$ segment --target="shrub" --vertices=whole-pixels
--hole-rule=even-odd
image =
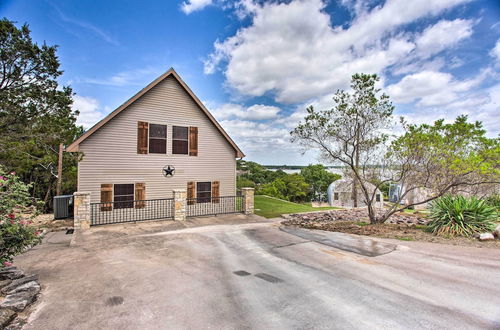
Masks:
[[[430,216],[431,220],[428,224],[428,229],[437,235],[448,236],[471,236],[477,233],[486,232],[494,231],[494,223],[497,219],[498,215],[496,209],[486,204],[485,202],[474,197],[470,198],[466,198],[462,196],[445,195],[433,201],[430,206]]]
[[[237,189],[240,189],[246,187],[255,188],[255,183],[249,179],[239,176],[237,178]]]
[[[29,190],[30,186],[21,182],[14,172],[6,174],[4,170],[0,165],[0,268],[9,265],[15,255],[21,253],[29,246],[39,243],[40,239],[39,234],[34,227],[29,226],[33,217],[37,215],[37,206],[41,206],[30,197]]]
[[[498,211],[496,212],[500,212],[500,195],[495,194],[488,197],[484,198],[485,203],[490,206],[495,208]]]

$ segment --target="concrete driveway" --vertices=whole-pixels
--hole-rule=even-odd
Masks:
[[[155,223],[94,228],[77,239],[78,246],[69,246],[70,235],[52,233],[45,243],[17,258],[16,265],[28,272],[38,273],[44,288],[25,329],[333,329],[412,329],[421,328],[478,329],[500,329],[500,250],[459,247],[425,243],[378,240],[307,230],[280,230],[279,223],[260,222],[258,217],[248,218],[240,215],[193,221],[186,225]],[[219,223],[208,227],[199,225]]]

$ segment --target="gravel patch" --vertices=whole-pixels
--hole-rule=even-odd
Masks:
[[[423,215],[415,214],[399,213],[392,216],[386,223],[380,224],[369,224],[366,210],[360,209],[352,209],[350,210],[334,210],[322,212],[299,214],[293,214],[286,216],[282,224],[286,226],[295,226],[303,228],[345,233],[383,238],[397,239],[404,241],[423,241],[444,244],[479,247],[490,248],[500,248],[500,239],[485,241],[480,241],[474,238],[458,237],[447,238],[438,236],[424,230],[427,222]]]

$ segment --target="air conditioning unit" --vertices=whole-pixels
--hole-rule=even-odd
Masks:
[[[61,195],[59,196],[55,196],[53,205],[54,207],[54,219],[62,219],[69,218],[73,216],[73,195]]]

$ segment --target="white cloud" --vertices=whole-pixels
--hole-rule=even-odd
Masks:
[[[81,82],[92,84],[100,85],[113,86],[143,86],[147,79],[161,71],[155,68],[151,67],[146,67],[148,68],[129,70],[120,72],[111,76],[102,78],[90,78],[82,79]]]
[[[72,109],[81,112],[77,118],[77,124],[84,126],[85,129],[89,128],[103,118],[103,114],[99,110],[99,102],[95,99],[78,95],[74,95]]]
[[[482,82],[489,73],[486,69],[474,78],[462,81],[456,80],[451,74],[442,72],[432,71],[424,71],[408,75],[403,78],[397,83],[387,86],[386,91],[396,103],[411,103],[417,101],[419,106],[433,106],[450,104],[460,98],[460,93],[468,91]]]
[[[181,10],[187,15],[195,11],[201,10],[208,6],[212,4],[212,0],[186,0],[188,1],[184,1],[181,5]]]
[[[496,60],[497,64],[500,64],[500,39],[498,39],[495,45],[495,47],[491,50],[490,55]]]
[[[214,51],[205,61],[205,73],[212,73],[222,66],[228,85],[243,95],[254,96],[261,96],[267,93],[274,93],[276,101],[284,103],[298,103],[330,93],[336,89],[347,87],[352,74],[358,72],[379,73],[391,66],[409,57],[416,47],[411,34],[400,34],[397,28],[421,18],[435,15],[446,9],[469,0],[453,0],[435,1],[417,0],[411,1],[389,0],[383,5],[368,11],[362,6],[355,7],[356,16],[348,28],[332,26],[330,16],[324,12],[325,3],[320,0],[295,0],[288,3],[270,2],[261,5],[251,0],[252,23],[249,27],[240,28],[234,36],[214,43]],[[436,47],[432,42],[431,37],[422,40],[422,49],[428,52]],[[461,39],[468,30],[459,34]],[[467,25],[459,20],[457,24]]]
[[[273,106],[269,106],[260,104],[256,104],[249,107],[245,107],[238,104],[228,103],[216,108],[212,111],[217,119],[227,119],[233,117],[250,120],[266,120],[270,119],[277,118],[280,111],[280,108]]]
[[[92,32],[99,37],[105,41],[115,46],[119,46],[119,42],[115,39],[108,33],[104,31],[96,26],[88,22],[79,20],[68,16],[63,13],[59,8],[52,3],[50,3],[57,13],[62,21],[68,23],[75,25]]]
[[[415,109],[408,113],[402,114],[410,123],[419,124],[425,123],[430,124],[439,119],[443,119],[447,122],[452,122],[460,115],[466,114],[470,121],[481,121],[486,129],[488,136],[493,137],[500,135],[500,121],[497,119],[500,112],[500,84],[498,84],[484,91],[474,92],[464,96],[451,103],[444,106],[434,107],[433,106]]]
[[[294,158],[298,153],[298,148],[290,143],[290,137],[289,130],[283,127],[278,127],[273,123],[261,123],[252,121],[236,119],[224,120],[220,122],[223,127],[242,149],[248,155],[253,159],[256,157],[260,157],[269,161],[271,159],[281,159],[274,156],[275,151],[293,151]]]
[[[446,20],[442,20],[430,27],[426,28],[420,36],[416,38],[416,51],[418,55],[424,59],[436,54],[449,47],[457,44],[462,40],[471,36],[472,32],[473,21],[471,20],[457,19],[452,21]]]

